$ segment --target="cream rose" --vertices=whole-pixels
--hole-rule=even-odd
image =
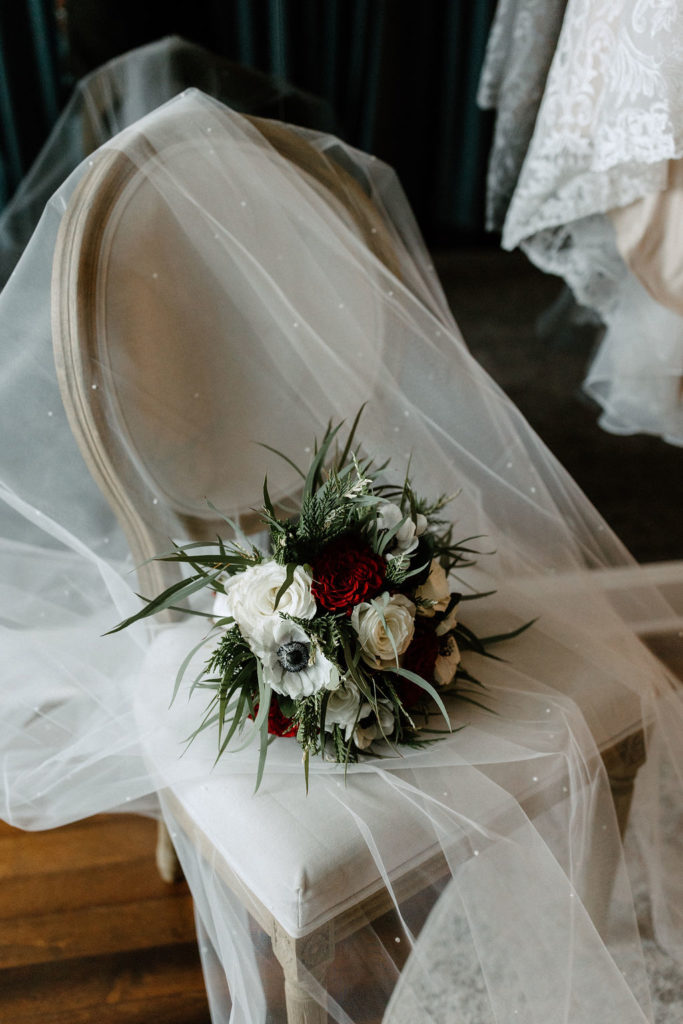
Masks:
[[[312,577],[300,566],[296,566],[292,582],[280,599],[276,613],[275,606],[277,595],[286,579],[286,567],[271,560],[248,568],[243,572],[230,577],[224,581],[225,594],[217,594],[212,613],[217,617],[233,617],[245,639],[258,641],[267,620],[281,612],[298,618],[312,619],[316,612],[315,600],[311,592]]]
[[[351,617],[351,624],[358,634],[363,660],[373,668],[377,669],[397,664],[397,657],[407,649],[414,635],[414,621],[416,608],[413,602],[403,595],[399,594],[394,595],[384,592],[371,602],[363,602],[354,608]]]
[[[428,604],[418,606],[418,614],[429,617],[433,616],[437,612],[444,612],[449,604],[450,596],[448,578],[438,559],[433,559],[430,566],[429,574],[426,581],[415,590],[415,596]]]

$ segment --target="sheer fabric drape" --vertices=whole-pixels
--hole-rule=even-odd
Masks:
[[[255,70],[243,67],[179,37],[171,36],[119,56],[80,79],[43,147],[0,216],[0,288],[4,285],[19,258],[51,196],[85,157],[113,136],[187,87],[195,87],[246,113],[289,120],[319,128],[331,129],[332,114],[325,103],[291,86],[283,79],[277,80]]]
[[[401,480],[409,456],[416,487],[424,494],[457,493],[451,511],[464,535],[483,534],[488,554],[463,585],[497,594],[469,605],[468,620],[486,635],[538,619],[521,640],[501,650],[504,662],[476,662],[490,710],[454,707],[454,721],[467,727],[425,748],[344,768],[315,760],[306,798],[296,743],[280,738],[270,748],[264,785],[252,799],[255,748],[228,753],[214,769],[215,737],[204,734],[180,757],[200,710],[196,696],[167,707],[177,666],[203,633],[196,619],[102,635],[140,605],[123,537],[87,471],[65,418],[50,349],[50,273],[59,221],[89,162],[79,167],[56,193],[1,300],[0,423],[11,442],[0,450],[0,592],[3,640],[0,814],[25,829],[47,828],[115,807],[155,813],[157,791],[194,895],[213,1020],[261,1022],[280,1012],[262,967],[269,951],[224,882],[223,866],[243,872],[256,895],[285,905],[297,892],[279,884],[291,849],[304,849],[302,866],[328,863],[327,834],[358,839],[369,886],[387,890],[394,912],[340,944],[325,981],[302,963],[307,988],[336,1022],[528,1019],[536,1022],[652,1021],[647,981],[613,807],[591,729],[615,727],[623,704],[637,702],[648,739],[648,764],[635,819],[649,865],[659,935],[673,953],[681,954],[680,873],[662,847],[661,772],[683,768],[683,702],[674,682],[634,635],[629,624],[680,626],[673,612],[641,576],[622,545],[500,390],[470,356],[448,309],[398,182],[388,167],[324,134],[298,129],[310,146],[343,167],[373,200],[396,252],[391,270],[369,247],[337,202],[269,144],[250,121],[192,90],[126,130],[92,158],[95,164],[114,148],[134,158],[149,201],[117,237],[110,280],[136,281],[149,315],[112,285],[99,312],[102,331],[112,341],[111,362],[94,367],[93,383],[116,396],[111,415],[143,398],[150,421],[173,429],[178,459],[212,453],[203,489],[186,497],[197,512],[214,493],[228,515],[259,506],[263,476],[279,463],[251,441],[272,442],[298,461],[331,419],[351,421],[363,401],[362,445]],[[195,366],[220,365],[222,370],[197,389],[188,370],[192,400],[168,407],[168,391],[139,393],[139,366],[120,355],[116,337],[151,336],[161,331],[185,330]],[[140,493],[131,496],[151,520],[165,500],[155,481],[168,479],[168,453],[161,439],[146,451]],[[601,572],[622,568],[630,573],[618,612],[603,589]],[[203,841],[188,834],[181,807],[199,805],[211,801]],[[442,855],[445,875],[425,878],[413,843]],[[276,808],[267,843],[249,831],[259,806]],[[282,496],[296,493],[297,478],[285,470],[277,482]],[[400,888],[412,855],[417,889]],[[596,903],[593,880],[610,876]],[[359,883],[352,877],[340,887],[341,900]],[[226,415],[207,419],[201,412],[223,406]],[[182,527],[168,518],[168,534],[179,538]],[[580,692],[585,712],[567,695]]]

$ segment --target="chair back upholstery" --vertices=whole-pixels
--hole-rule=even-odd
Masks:
[[[120,147],[101,150],[75,191],[61,225],[53,268],[53,338],[58,377],[67,415],[85,461],[122,526],[138,566],[169,546],[169,539],[209,540],[227,527],[206,501],[237,519],[246,533],[253,532],[256,509],[262,502],[263,460],[250,442],[261,440],[287,447],[287,419],[263,427],[264,411],[258,383],[264,377],[239,353],[252,343],[254,324],[245,322],[237,300],[194,253],[186,224],[181,224],[145,171],[159,156],[145,136],[130,131]],[[250,123],[293,165],[387,267],[397,270],[391,237],[363,182],[342,165],[344,150],[319,152],[302,135],[282,124],[254,119]],[[202,176],[211,176],[218,151],[224,166],[231,160],[230,140],[215,132],[199,145],[174,147],[174,133],[182,137],[184,110],[170,105],[165,111],[166,165],[181,176],[190,170],[200,192]],[[154,563],[141,566],[140,581],[145,593],[169,582],[169,567]],[[283,461],[269,478],[272,494],[293,493],[292,469]],[[371,305],[373,296],[358,282],[356,302]],[[216,220],[225,223],[225,210],[215,209]],[[296,265],[296,251],[284,255]],[[164,282],[174,282],[170,296]]]

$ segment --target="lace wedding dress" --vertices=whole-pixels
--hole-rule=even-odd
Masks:
[[[587,377],[586,388],[603,406],[602,426],[616,433],[643,431],[659,434],[673,444],[683,444],[683,321],[675,310],[676,295],[666,302],[650,293],[649,276],[623,256],[620,218],[610,214],[668,189],[672,164],[683,156],[683,10],[677,0],[574,0],[542,5],[533,0],[501,0],[490,40],[479,97],[484,106],[498,106],[499,116],[489,178],[490,226],[502,227],[504,248],[521,247],[540,268],[564,277],[579,303],[594,309],[607,326],[604,340]],[[651,250],[659,245],[661,225],[653,218],[649,241]]]

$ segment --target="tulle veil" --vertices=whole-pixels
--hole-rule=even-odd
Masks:
[[[361,839],[369,886],[387,890],[394,911],[378,921],[365,920],[352,945],[341,943],[325,979],[303,965],[304,983],[333,1021],[532,1021],[537,1022],[652,1021],[648,984],[614,810],[594,736],[624,739],[634,706],[648,745],[631,819],[646,856],[658,936],[673,955],[683,956],[679,871],[663,841],[663,778],[679,780],[672,813],[680,814],[683,759],[683,701],[675,682],[634,633],[680,629],[678,617],[636,567],[626,550],[510,402],[470,355],[450,312],[398,181],[389,167],[323,133],[295,128],[296,134],[372,201],[393,254],[388,262],[357,230],[343,203],[274,148],[254,123],[192,89],[126,129],[75,170],[50,201],[25,254],[0,297],[0,416],[6,441],[0,453],[2,632],[1,815],[23,829],[49,828],[112,808],[159,814],[159,797],[193,893],[213,1021],[279,1020],[263,971],[264,943],[221,875],[221,859],[252,876],[246,881],[259,896],[285,872],[288,844],[309,828],[311,857],[324,847],[327,832]],[[201,517],[207,498],[236,519],[259,506],[265,472],[279,498],[295,495],[299,480],[289,466],[253,442],[269,442],[301,462],[329,420],[350,422],[363,403],[362,446],[400,479],[407,465],[421,494],[456,494],[450,509],[464,535],[481,535],[485,554],[463,584],[496,595],[468,604],[469,622],[486,633],[536,623],[493,662],[474,657],[489,710],[464,705],[452,711],[462,729],[423,749],[347,767],[316,760],[305,797],[296,743],[282,738],[271,744],[263,787],[252,797],[256,753],[251,746],[214,762],[214,741],[205,733],[180,756],[198,710],[193,698],[168,705],[176,668],[202,633],[196,618],[102,635],[140,606],[125,537],[87,470],[63,409],[51,347],[50,306],[52,259],[60,223],[78,183],[114,152],[126,152],[145,181],[145,206],[129,219],[112,274],[132,292],[109,291],[101,328],[114,340],[159,329],[139,318],[150,307],[162,320],[170,345],[190,344],[187,379],[143,395],[147,423],[156,425],[159,445],[139,454],[139,505],[158,517],[168,448],[187,470],[189,511]],[[116,389],[118,403],[135,407],[145,343],[92,368],[95,390]],[[191,837],[169,793],[189,802],[210,798],[220,857]],[[424,849],[441,851],[445,871],[408,891],[399,884],[416,836]],[[251,800],[274,808],[269,843],[252,834]],[[170,225],[173,246],[150,244],[149,215]],[[168,511],[163,529],[181,540],[181,526]]]

